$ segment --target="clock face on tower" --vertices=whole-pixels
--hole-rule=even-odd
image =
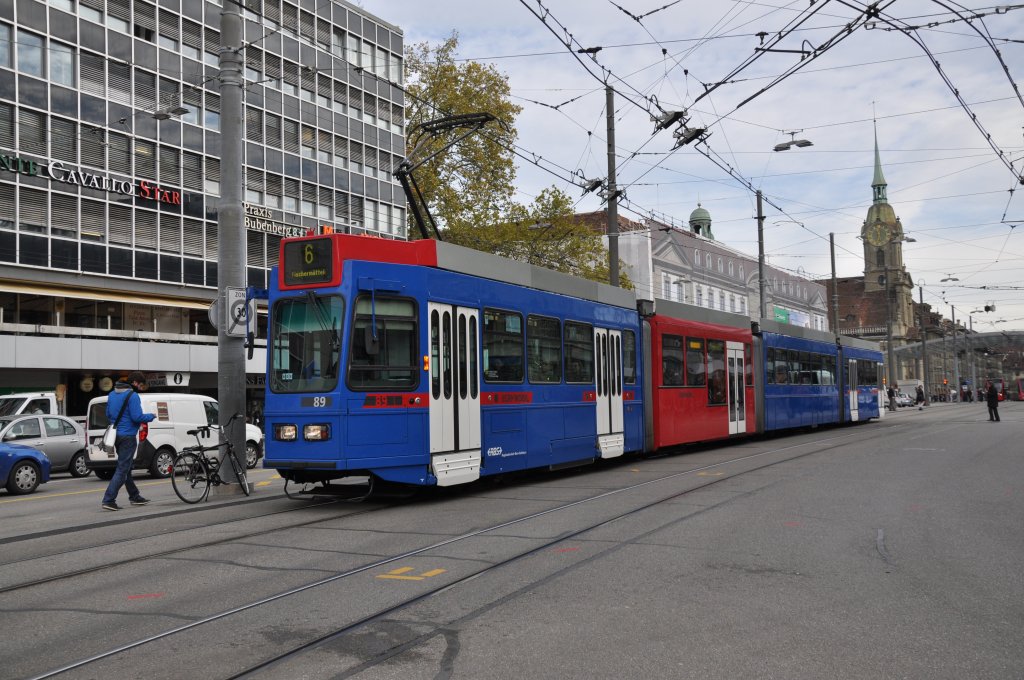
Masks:
[[[878,246],[886,245],[889,241],[890,235],[888,227],[880,222],[877,222],[867,227],[865,234],[867,240],[871,245]]]

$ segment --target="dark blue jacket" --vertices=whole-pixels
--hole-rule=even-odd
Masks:
[[[117,424],[116,428],[118,436],[137,436],[140,424],[155,420],[155,414],[143,412],[140,398],[129,383],[118,382],[108,396],[106,408],[106,415],[110,423],[114,423],[125,399],[129,400],[123,414]]]

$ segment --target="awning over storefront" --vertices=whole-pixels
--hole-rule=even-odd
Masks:
[[[189,298],[174,298],[151,295],[134,292],[122,292],[94,289],[69,288],[46,286],[31,283],[0,280],[0,292],[6,292],[61,297],[130,303],[202,310],[209,309],[210,302]]]

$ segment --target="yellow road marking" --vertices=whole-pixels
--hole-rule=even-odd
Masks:
[[[435,569],[424,572],[419,575],[405,575],[414,570],[410,567],[401,567],[384,574],[377,575],[376,578],[380,579],[407,580],[418,581],[445,573],[446,569]]]
[[[696,476],[711,477],[716,477],[724,475],[724,472],[698,472]]]
[[[99,488],[81,491],[52,493],[35,493],[28,495],[0,500],[0,504],[4,504],[18,502],[36,500],[42,500],[64,496],[69,496],[87,494],[104,493],[107,487],[106,484],[98,485]],[[172,481],[169,479],[147,482],[142,482],[135,480],[138,487],[148,487],[158,485],[168,484]],[[255,486],[261,486],[270,484],[270,480],[266,482],[257,482]],[[269,480],[280,479],[279,475],[276,474]]]
[[[34,494],[21,497],[4,500],[0,500],[1,504],[32,500],[39,500],[64,496],[68,496],[85,494],[102,493],[107,489],[105,483],[101,488],[82,491],[54,493],[38,495]],[[153,482],[143,483],[135,482],[138,487],[151,486],[168,483],[170,480],[162,480]]]

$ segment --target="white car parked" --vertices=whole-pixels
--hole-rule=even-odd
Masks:
[[[135,458],[134,469],[146,469],[155,477],[168,477],[174,456],[184,448],[196,445],[196,438],[186,433],[201,426],[217,425],[219,421],[219,405],[216,399],[202,395],[167,393],[162,394],[140,392],[143,412],[156,414],[156,419],[140,426],[138,451]],[[109,422],[106,415],[107,396],[92,399],[88,408],[88,442],[97,444]],[[116,454],[101,451],[98,446],[90,446],[87,467],[95,472],[100,479],[110,479],[116,467]],[[255,467],[263,453],[263,433],[256,425],[246,424],[246,467]]]

